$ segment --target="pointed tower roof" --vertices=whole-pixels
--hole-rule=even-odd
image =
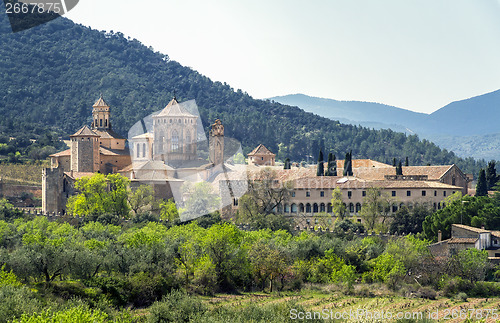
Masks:
[[[160,113],[155,116],[159,117],[163,117],[167,116],[172,117],[196,117],[196,115],[194,115],[187,110],[183,105],[178,102],[175,96],[174,97],[168,104]]]
[[[259,144],[253,151],[248,154],[248,156],[253,155],[276,155],[273,153],[267,148],[262,144]]]
[[[89,137],[87,136],[99,137],[99,135],[92,131],[89,127],[85,125],[81,128],[74,134],[69,137]]]
[[[94,103],[93,107],[109,107],[109,105],[104,101],[102,93],[100,94],[100,98]]]

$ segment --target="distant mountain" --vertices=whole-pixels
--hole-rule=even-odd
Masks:
[[[370,123],[374,128],[388,128],[390,125],[392,130],[399,131],[412,131],[412,128],[421,124],[428,115],[423,113],[419,113],[383,104],[370,102],[354,101],[340,101],[329,99],[313,97],[302,94],[292,94],[290,95],[274,97],[269,99],[280,103],[299,107],[308,112],[314,113],[329,118],[352,124],[360,124],[370,127]]]
[[[395,107],[377,103],[353,101],[341,101],[312,97],[301,94],[295,94],[270,98],[270,100],[299,107],[309,112],[347,123],[380,129],[391,129],[395,131],[402,131],[410,134],[415,133],[420,137],[433,141],[441,147],[453,151],[463,157],[471,156],[478,159],[493,159],[500,160],[500,126],[498,122],[500,116],[500,90],[467,99],[450,103],[431,114],[418,113]]]
[[[167,55],[153,51],[136,40],[125,38],[122,34],[102,32],[78,25],[65,18],[59,18],[35,28],[12,34],[5,14],[0,17],[0,134],[12,136],[37,138],[49,129],[64,137],[71,134],[84,124],[90,125],[92,105],[101,92],[111,107],[113,131],[125,136],[129,128],[138,121],[153,112],[161,109],[173,98],[174,90],[179,101],[196,100],[205,129],[218,118],[223,121],[226,136],[240,140],[245,154],[261,143],[278,155],[277,160],[288,158],[294,161],[315,161],[321,148],[326,156],[330,151],[340,159],[351,149],[355,158],[369,158],[392,164],[393,158],[404,160],[407,155],[412,165],[441,164],[458,164],[464,171],[476,174],[485,163],[475,161],[471,158],[458,158],[454,153],[440,148],[426,140],[419,141],[415,135],[407,135],[389,130],[371,130],[363,127],[344,124],[307,112],[298,108],[266,100],[256,100],[241,90],[235,90],[225,83],[215,82],[193,70],[169,59]],[[391,106],[384,117],[371,122],[394,122],[394,114],[413,115]],[[347,119],[352,119],[352,115],[346,114]],[[367,104],[359,103],[360,109]],[[359,116],[368,113],[368,108]]]

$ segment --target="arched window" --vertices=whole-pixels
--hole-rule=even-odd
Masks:
[[[308,203],[306,205],[306,213],[311,213],[311,205],[312,204]]]
[[[318,205],[319,204],[315,203],[313,205],[313,213],[317,213],[318,211]]]
[[[357,202],[359,203],[356,203],[356,213],[360,212],[361,210],[361,203]]]
[[[332,213],[333,212],[333,208],[331,203],[328,203],[327,206],[327,211],[328,213]]]
[[[146,145],[144,142],[143,144],[142,157],[146,157]]]
[[[454,175],[452,178],[452,185],[456,185],[456,179]]]
[[[174,152],[178,151],[179,147],[179,138],[178,134],[176,130],[174,130],[172,131],[172,135],[171,148],[172,152]]]
[[[297,213],[297,206],[295,203],[291,205],[291,213]]]
[[[326,210],[325,209],[325,205],[326,204],[322,203],[320,205],[320,212],[325,212]]]
[[[137,144],[136,147],[137,147],[136,152],[136,157],[139,158],[140,156],[140,144]]]
[[[434,202],[433,205],[434,210],[437,210],[437,203]]]
[[[285,213],[289,213],[290,209],[289,211],[289,206],[290,205],[286,204],[284,206],[284,211]]]
[[[355,210],[354,205],[352,202],[350,203],[349,204],[349,211],[350,213],[354,213]]]
[[[100,119],[100,127],[102,127],[102,119]]]
[[[299,209],[301,213],[304,213],[304,204],[302,203],[299,204]]]
[[[413,205],[410,201],[408,204],[408,209],[411,210],[413,209]]]
[[[105,119],[105,126],[106,128],[108,124],[108,120],[106,119]]]

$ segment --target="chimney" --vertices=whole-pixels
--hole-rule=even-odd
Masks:
[[[438,232],[438,242],[441,242],[442,240],[442,232],[440,229]]]

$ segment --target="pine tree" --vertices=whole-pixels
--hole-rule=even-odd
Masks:
[[[318,158],[317,171],[317,176],[324,176],[324,162],[323,153],[321,149],[320,150]]]
[[[488,192],[487,187],[486,174],[484,169],[481,169],[479,173],[479,176],[478,181],[476,187],[476,192],[475,196],[487,196]]]
[[[406,157],[405,162],[405,166],[409,166],[409,161],[408,157]]]
[[[495,161],[493,160],[489,162],[487,167],[486,174],[487,189],[490,190],[494,188],[496,186],[497,178],[496,170],[495,166]]]

